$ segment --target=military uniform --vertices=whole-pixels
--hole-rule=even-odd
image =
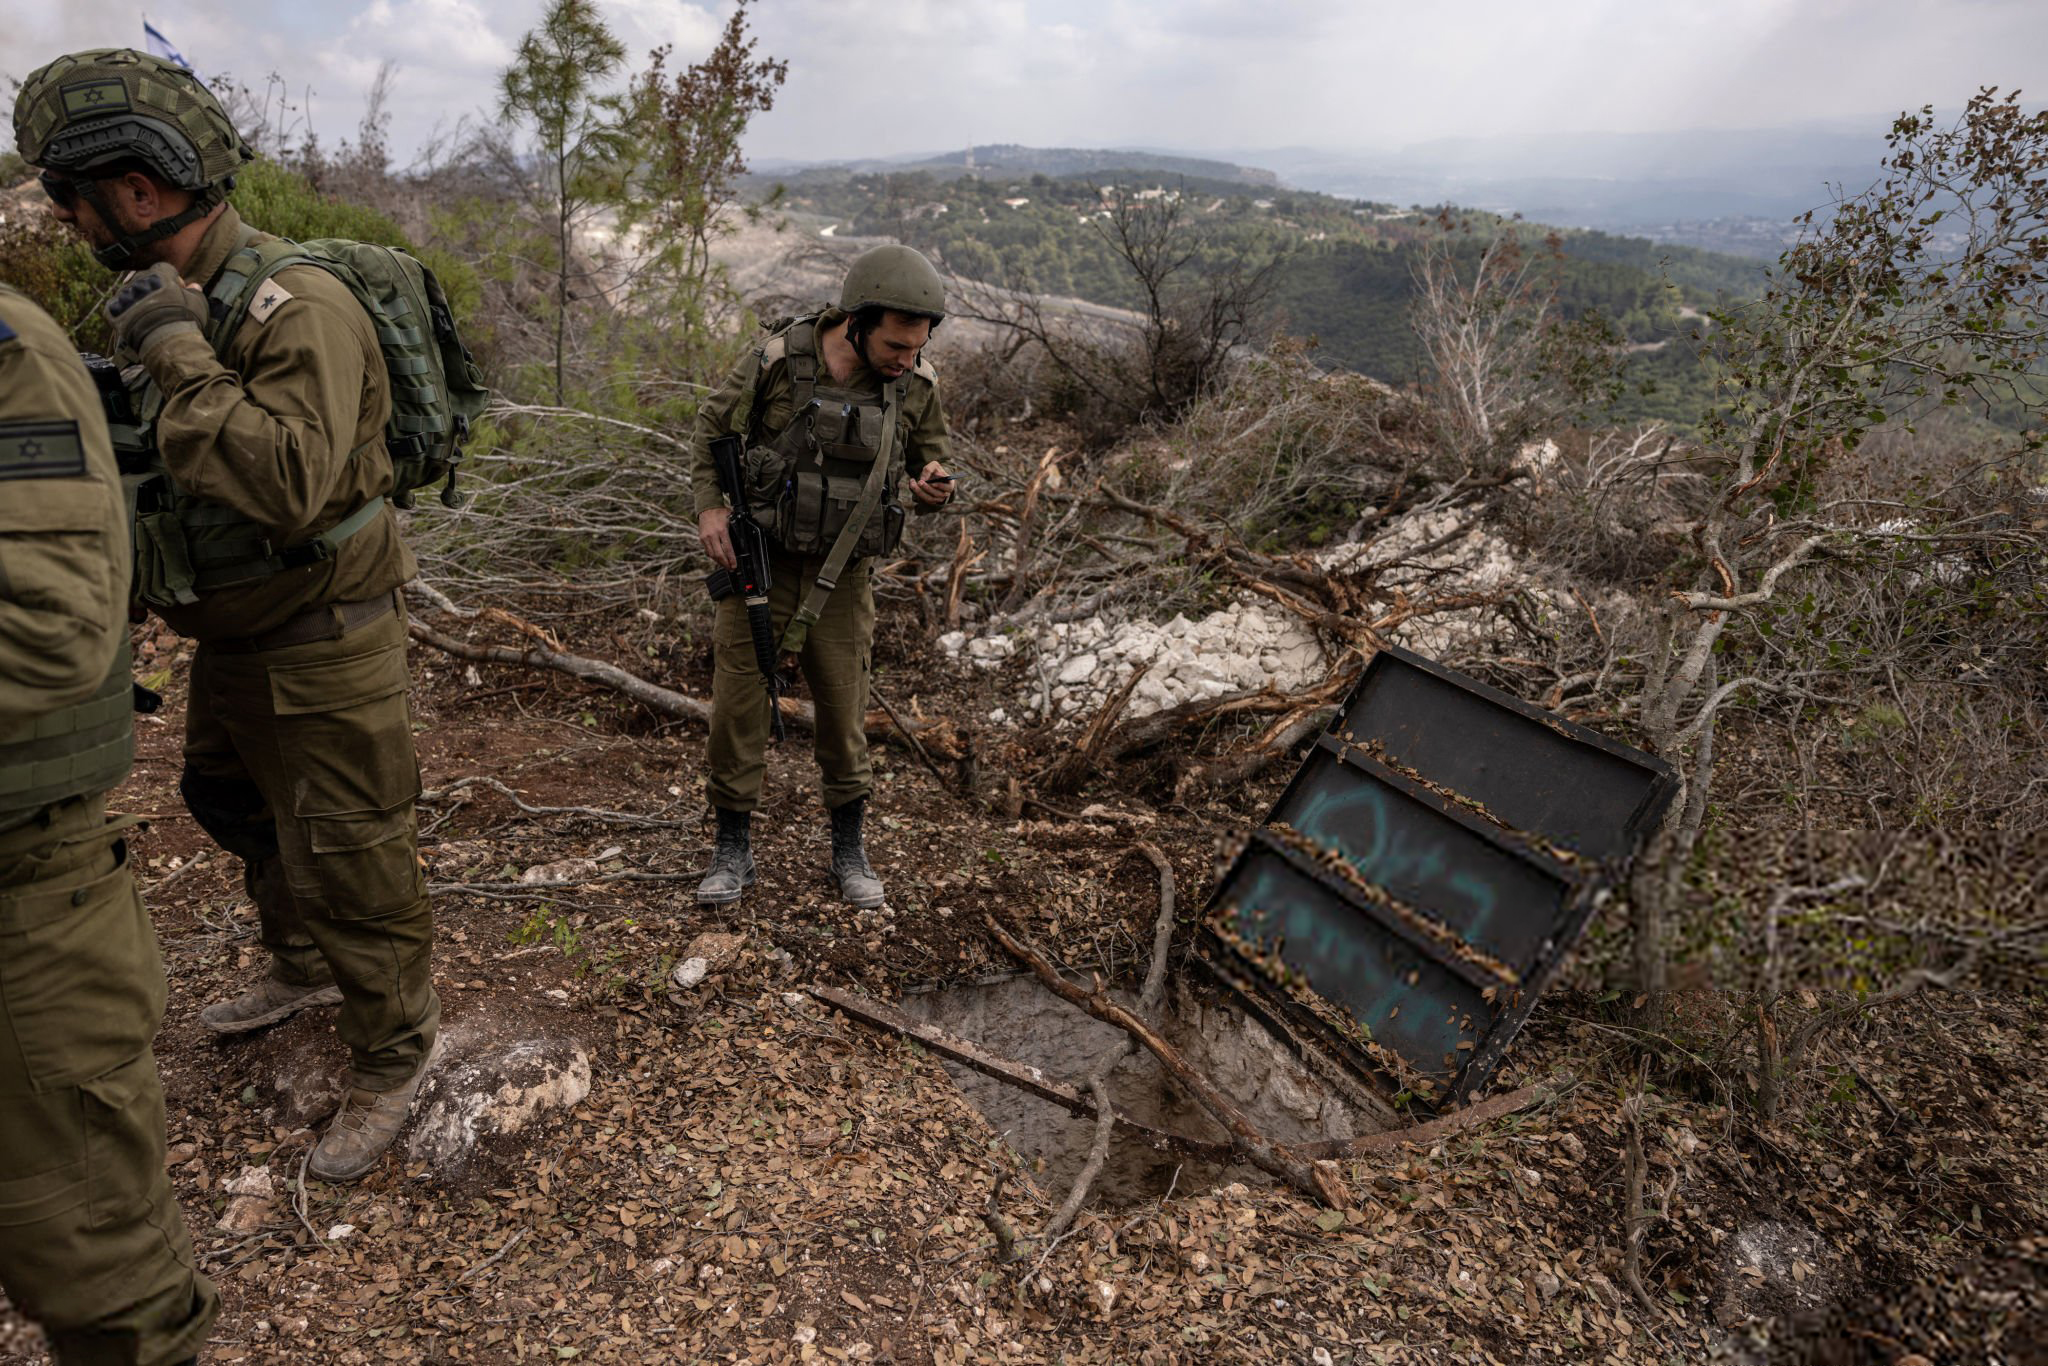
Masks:
[[[431,916],[419,863],[414,801],[421,788],[411,733],[401,585],[417,572],[385,497],[396,485],[385,429],[393,415],[392,382],[376,325],[347,285],[315,264],[287,264],[266,278],[239,252],[266,239],[224,202],[238,168],[253,156],[210,90],[180,67],[129,49],[101,49],[58,57],[23,82],[13,111],[17,143],[59,208],[108,266],[136,269],[106,305],[121,350],[147,373],[135,416],[153,432],[157,478],[139,484],[134,529],[136,594],[181,634],[195,638],[181,790],[197,823],[242,862],[271,962],[269,979],[237,1000],[207,1007],[201,1021],[224,1034],[264,1026],[308,1005],[340,1001],[337,1032],[350,1051],[354,1087],[309,1165],[324,1180],[366,1172],[397,1132],[435,1039],[439,1004],[430,980]],[[112,195],[144,204],[151,189],[167,216],[137,228]],[[424,317],[390,325],[417,338]],[[138,162],[151,173],[145,185],[130,183]]]
[[[821,773],[821,797],[829,810],[869,796],[872,778],[865,733],[875,609],[865,561],[858,561],[839,579],[797,658],[813,697],[816,719],[814,751]],[[707,784],[713,807],[748,813],[758,807],[771,724],[766,694],[754,658],[743,605],[736,596],[720,604],[714,630],[715,673]],[[693,436],[693,485],[698,513],[724,506],[709,451],[710,440],[725,433],[740,434],[757,446],[776,441],[796,419],[796,388],[784,356],[771,340],[761,360],[748,356],[700,408]],[[932,368],[922,360],[906,380],[895,444],[901,468],[914,478],[931,462],[947,462],[948,432]],[[771,556],[771,604],[777,637],[782,635],[823,565],[824,555],[798,556],[776,547]],[[885,387],[881,376],[862,363],[845,384],[830,387],[857,399],[880,405]],[[845,321],[844,312],[832,308],[815,320],[819,333]]]
[[[421,790],[411,731],[403,608],[395,590],[417,571],[388,506],[324,561],[202,594],[192,604],[154,604],[167,623],[200,642],[192,666],[182,789],[195,818],[222,846],[241,857],[275,978],[293,986],[336,984],[343,997],[336,1029],[350,1049],[356,1087],[384,1092],[412,1077],[432,1045],[439,1009],[430,979],[431,916],[418,863],[414,799]],[[175,484],[296,544],[390,490],[393,472],[379,441],[391,408],[388,383],[370,321],[343,284],[316,266],[291,266],[275,277],[286,297],[267,310],[253,310],[220,356],[196,333],[171,337],[150,353],[150,377],[162,396],[154,427],[158,448]],[[190,267],[191,280],[208,283],[237,247],[256,237],[230,207],[210,226]]]
[[[0,619],[0,1284],[17,1307],[43,1325],[58,1362],[171,1362],[194,1356],[219,1311],[218,1292],[195,1267],[190,1239],[166,1175],[163,1099],[150,1044],[161,1020],[166,984],[156,942],[127,865],[126,821],[107,817],[103,794],[125,774],[133,755],[126,612],[130,559],[126,510],[97,392],[61,328],[22,296],[0,285]]]

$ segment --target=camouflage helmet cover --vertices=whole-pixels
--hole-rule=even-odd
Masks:
[[[58,171],[85,172],[125,159],[139,159],[180,189],[200,190],[225,180],[254,155],[212,92],[190,72],[173,63],[132,49],[95,49],[62,56],[33,72],[19,89],[12,117],[18,151],[30,164]]]
[[[926,257],[909,246],[890,244],[869,249],[854,260],[847,273],[842,289],[840,308],[849,314],[868,305],[878,305],[903,313],[939,319],[945,315],[944,283],[938,271]]]

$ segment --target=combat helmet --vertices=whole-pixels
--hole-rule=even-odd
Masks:
[[[254,155],[214,95],[192,72],[166,60],[131,49],[96,49],[61,56],[31,74],[19,89],[12,118],[18,152],[33,166],[78,177],[77,188],[111,229],[115,223],[91,175],[127,161],[141,161],[170,185],[196,193],[191,207],[94,251],[101,263],[117,270],[131,265],[140,246],[171,236],[212,210],[233,186],[235,172]]]
[[[895,243],[872,248],[853,260],[843,283],[840,306],[848,314],[868,305],[879,305],[898,312],[938,320],[945,316],[944,280],[929,260],[915,249]]]

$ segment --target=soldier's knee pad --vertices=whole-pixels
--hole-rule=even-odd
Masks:
[[[276,857],[278,850],[274,824],[260,790],[248,778],[225,778],[204,774],[187,765],[180,775],[180,791],[186,806],[200,828],[222,848],[249,863]]]

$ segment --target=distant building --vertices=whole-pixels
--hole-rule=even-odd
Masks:
[[[1030,201],[1028,197],[1016,197],[1014,198],[1006,198],[1002,202],[1005,206],[1014,209],[1020,208],[1027,205]]]

